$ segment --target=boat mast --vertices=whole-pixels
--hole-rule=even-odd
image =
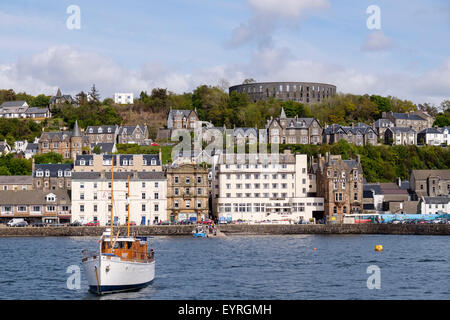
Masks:
[[[128,213],[128,238],[130,234],[130,200],[129,202],[130,194],[130,175],[128,175],[128,186],[127,201],[128,207],[127,205]]]
[[[114,154],[112,158],[111,177],[111,211],[110,226],[111,230],[110,235],[110,240],[111,252],[112,254],[113,231],[113,206],[114,208],[113,201],[113,181],[114,163],[114,159],[115,155]]]

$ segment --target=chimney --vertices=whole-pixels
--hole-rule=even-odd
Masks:
[[[32,174],[34,174],[35,168],[35,160],[33,156],[32,161]]]
[[[359,165],[360,163],[360,156],[358,153],[357,157],[357,161]]]
[[[401,187],[402,182],[400,177],[398,177],[397,180],[398,187]]]
[[[160,147],[159,149],[159,154],[160,162],[162,165],[162,152]]]

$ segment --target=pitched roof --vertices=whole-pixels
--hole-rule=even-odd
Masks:
[[[392,117],[395,119],[410,120],[417,120],[426,121],[425,119],[416,114],[410,113],[392,113]]]
[[[85,134],[102,134],[115,133],[118,128],[118,126],[116,125],[105,125],[103,126],[88,126],[85,131]],[[110,129],[110,132],[108,132],[108,129]],[[92,133],[91,131],[92,129]]]
[[[72,171],[73,165],[71,164],[35,164],[35,169],[33,173],[33,177],[37,176],[36,175],[36,171],[50,171],[50,177],[58,177],[58,172],[61,171]]]
[[[19,107],[28,106],[28,104],[23,100],[19,100],[17,101],[6,101],[2,103],[1,108],[8,107]]]
[[[417,180],[424,180],[431,176],[431,177],[435,177],[439,176],[441,179],[450,180],[450,169],[440,169],[442,170],[436,169],[432,169],[430,170],[412,170],[411,175],[413,175],[416,181]]]
[[[158,171],[153,172],[137,172],[137,178],[143,180],[162,180],[166,179],[164,172]],[[72,176],[73,180],[81,179],[82,180],[94,180],[101,179],[101,172],[74,172]],[[129,176],[130,180],[136,179],[133,172],[114,172],[114,180],[128,180]],[[112,178],[111,172],[106,172],[103,179],[107,180],[111,180]]]
[[[450,197],[446,196],[440,196],[436,197],[424,197],[424,202],[428,204],[448,204],[450,201]]]
[[[70,204],[70,195],[66,190],[60,189],[55,190],[26,190],[8,191],[4,191],[0,192],[0,204],[5,205],[31,205],[54,204],[52,203],[61,204]],[[56,197],[56,202],[46,202],[46,196],[53,193]]]
[[[31,185],[33,180],[33,177],[30,175],[26,175],[28,176],[0,176],[0,184],[27,184]]]
[[[25,112],[27,114],[40,114],[44,113],[44,114],[49,112],[49,109],[47,108],[30,107],[29,107]]]

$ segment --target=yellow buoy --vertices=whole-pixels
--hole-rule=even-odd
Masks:
[[[379,251],[379,252],[383,251],[383,249],[382,245],[376,245],[375,247],[375,251]]]

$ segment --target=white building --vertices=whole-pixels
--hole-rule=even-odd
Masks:
[[[115,93],[114,100],[116,104],[133,104],[134,100],[133,95],[133,93]]]
[[[440,128],[426,128],[418,133],[418,138],[417,136],[418,142],[419,144],[423,144],[435,146],[439,146],[447,142],[447,139],[444,140],[444,134],[443,130],[440,130]]]
[[[251,223],[269,220],[273,222],[287,221],[292,223],[301,220],[307,221],[314,217],[314,212],[323,212],[324,198],[311,196],[315,188],[314,176],[308,173],[306,155],[278,154],[272,158],[270,154],[265,157],[257,154],[235,155],[228,155],[216,156],[213,166],[212,196],[213,208],[213,213],[219,220],[243,220]]]
[[[99,221],[100,225],[105,225],[110,221],[111,213],[111,208],[113,208],[114,221],[121,225],[125,225],[128,220],[128,206],[129,204],[130,222],[134,222],[138,225],[144,225],[155,224],[164,219],[165,221],[167,200],[167,180],[163,172],[114,172],[114,180],[112,185],[111,172],[73,172],[72,181],[72,221],[83,219],[90,221]],[[114,203],[114,207],[111,206],[111,197],[113,196]],[[130,181],[129,188],[130,192],[128,196],[128,181]]]
[[[450,213],[450,197],[446,196],[438,196],[436,197],[422,197],[421,202],[421,213],[424,214],[437,214]]]

